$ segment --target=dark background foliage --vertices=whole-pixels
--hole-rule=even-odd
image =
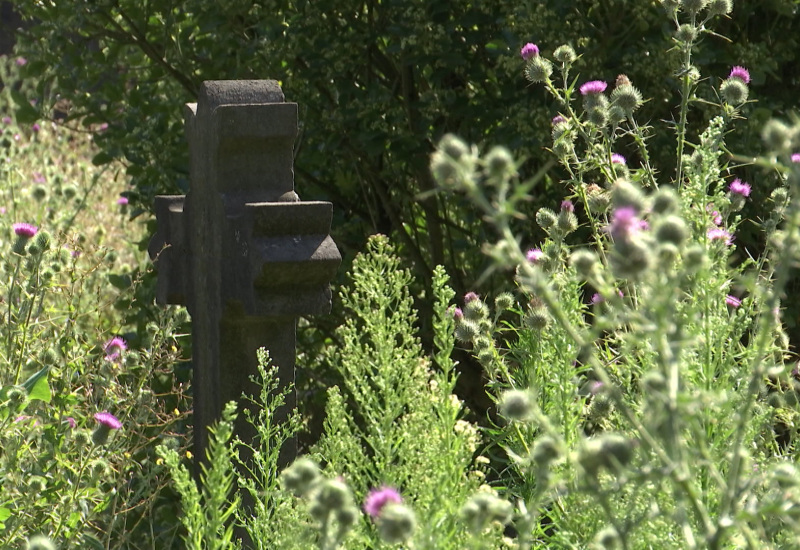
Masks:
[[[22,98],[18,118],[32,121],[40,117],[65,117],[65,123],[89,130],[107,122],[109,129],[97,134],[97,163],[119,162],[130,179],[129,199],[147,217],[155,194],[188,191],[188,164],[181,117],[183,103],[193,101],[202,80],[266,78],[279,80],[288,100],[300,104],[301,136],[296,146],[296,188],[302,199],[331,200],[335,206],[334,237],[345,258],[342,275],[370,233],[389,234],[422,283],[416,291],[426,321],[426,295],[433,265],[444,264],[459,295],[471,289],[486,293],[511,284],[510,274],[498,274],[477,284],[488,263],[478,251],[491,237],[478,214],[460,199],[436,194],[427,163],[436,141],[449,131],[483,147],[503,143],[523,159],[522,178],[529,177],[546,163],[550,119],[557,109],[541,87],[527,84],[518,51],[527,40],[537,43],[545,56],[566,41],[582,56],[576,66],[581,81],[595,79],[611,81],[622,72],[651,100],[638,117],[656,128],[651,155],[665,182],[674,172],[675,140],[668,124],[677,117],[678,92],[671,38],[673,27],[658,3],[638,0],[519,1],[325,0],[231,0],[219,3],[196,0],[77,0],[69,2],[14,0],[15,8],[28,24],[18,34],[18,53],[28,59],[24,74],[39,81],[36,98]],[[714,88],[734,64],[747,66],[753,76],[749,120],[728,141],[731,151],[758,152],[757,130],[770,116],[783,116],[796,105],[800,79],[796,70],[798,1],[794,0],[737,1],[731,18],[718,18],[710,24],[722,37],[707,36],[694,62]],[[556,205],[568,192],[556,185],[560,175],[555,167],[536,189],[529,209]],[[769,185],[759,185],[760,174],[741,169],[735,173],[753,183],[755,204],[769,195]],[[532,223],[520,222],[520,231],[532,245],[540,239]],[[323,334],[340,321],[336,315],[315,321]],[[758,246],[755,234],[746,228],[739,244]],[[708,110],[699,104],[690,113],[701,124]],[[794,325],[797,311],[790,311],[788,323]],[[638,163],[631,149],[629,163]]]

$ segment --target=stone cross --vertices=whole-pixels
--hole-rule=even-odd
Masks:
[[[156,196],[157,231],[148,248],[158,270],[157,301],[161,304],[186,304],[192,320],[194,447],[196,470],[204,459],[208,436],[207,427],[219,418],[224,402],[241,399],[243,392],[258,396],[258,389],[248,379],[257,373],[256,349],[266,347],[277,370],[281,388],[294,382],[297,316],[330,312],[331,302],[330,282],[342,258],[329,234],[332,215],[332,203],[300,201],[293,187],[293,147],[298,125],[297,104],[285,102],[283,93],[276,81],[254,80],[249,81],[206,81],[201,86],[197,103],[185,105],[185,122],[190,151],[190,186],[187,196]],[[240,413],[235,430],[245,442],[254,435]],[[292,440],[280,451],[283,465],[296,457],[296,443]],[[284,419],[296,405],[296,394],[292,392],[276,420]]]

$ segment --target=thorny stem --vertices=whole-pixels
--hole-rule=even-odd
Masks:
[[[680,188],[682,186],[683,174],[683,154],[685,143],[689,96],[691,88],[691,78],[690,74],[691,62],[691,54],[694,41],[682,45],[683,61],[681,71],[681,97],[680,116],[678,128],[677,151],[676,187]],[[694,13],[691,18],[691,25],[695,28],[696,20],[696,16]],[[680,28],[676,19],[676,28]]]

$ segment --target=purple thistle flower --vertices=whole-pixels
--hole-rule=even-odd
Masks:
[[[363,509],[371,518],[376,519],[380,514],[383,508],[390,503],[402,503],[402,498],[396,489],[386,486],[380,488],[370,490],[364,502]]]
[[[743,182],[737,178],[730,183],[729,190],[731,194],[736,194],[740,195],[744,197],[749,197],[751,191],[751,187],[749,183]]]
[[[77,424],[76,421],[73,417],[65,417],[63,421],[67,423],[71,429],[75,429]]]
[[[621,207],[614,210],[612,214],[612,220],[607,229],[614,239],[619,239],[623,240],[628,239],[640,231],[645,228],[642,221],[638,217],[636,209],[632,207]]]
[[[27,64],[27,59],[23,57],[19,57],[15,60],[17,66],[23,66]]]
[[[708,230],[707,235],[708,239],[712,241],[719,240],[723,241],[727,245],[732,244],[733,236],[729,232],[724,229],[716,227]]]
[[[528,60],[539,55],[539,50],[538,46],[532,43],[526,43],[521,49],[521,55],[524,60]]]
[[[584,83],[580,88],[580,92],[583,96],[603,93],[607,87],[607,83],[603,81],[595,80]]]
[[[555,125],[566,122],[566,120],[562,115],[558,115],[554,117],[553,117],[551,121],[551,125],[555,126]]]
[[[31,128],[34,133],[38,133],[40,131],[41,127],[38,123],[34,123]]]
[[[545,255],[541,249],[537,248],[531,248],[526,253],[526,259],[531,263],[536,264],[543,259]]]
[[[560,205],[560,209],[561,211],[574,212],[575,208],[573,203],[569,200],[563,200]]]
[[[623,155],[615,153],[614,152],[611,156],[611,162],[614,164],[622,165],[626,165],[626,159]]]
[[[713,206],[713,203],[709,203],[706,208],[706,211],[710,213],[713,223],[717,225],[722,225],[722,217],[718,210],[712,210]]]
[[[123,206],[129,204],[129,199],[126,197],[122,196],[117,199],[116,204]]]
[[[591,304],[596,305],[605,301],[604,297],[598,293],[594,293],[591,298]]]
[[[98,131],[102,132],[108,129],[109,125],[107,122],[104,122],[100,124],[98,128]]]
[[[469,303],[476,300],[479,300],[479,295],[474,292],[468,292],[464,297],[464,301],[465,303]]]
[[[128,349],[125,340],[120,337],[115,337],[104,343],[104,351],[106,355],[106,360],[113,361],[117,361],[120,357],[122,352]]]
[[[737,78],[746,84],[749,84],[751,79],[749,71],[745,67],[739,66],[734,66],[731,71],[729,78]]]
[[[452,307],[450,310],[451,313],[453,318],[457,321],[463,319],[464,315],[462,309],[458,307]]]
[[[16,223],[12,225],[14,232],[18,237],[31,238],[37,234],[38,228],[32,224],[24,223]]]
[[[97,422],[101,425],[113,430],[117,430],[122,428],[122,423],[112,414],[105,411],[99,413],[95,413],[94,417]]]
[[[46,182],[46,178],[40,173],[42,172],[33,172],[33,177],[34,183],[40,184]]]
[[[2,121],[4,125],[10,125],[12,121],[11,117],[7,116],[6,116],[2,118]]]
[[[796,163],[800,163],[800,153],[793,153],[790,158],[791,162]]]
[[[732,308],[736,308],[740,307],[742,303],[741,300],[736,297],[732,295],[727,295],[725,299],[726,304]]]

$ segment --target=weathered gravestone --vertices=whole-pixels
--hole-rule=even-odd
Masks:
[[[207,427],[219,418],[224,402],[240,400],[243,392],[259,395],[249,378],[257,373],[256,349],[267,347],[283,388],[294,382],[296,327],[297,316],[330,312],[331,300],[330,282],[342,258],[329,235],[332,213],[332,203],[300,201],[293,188],[293,146],[297,133],[297,103],[287,103],[276,81],[258,80],[253,81],[208,81],[201,86],[197,103],[185,106],[185,120],[191,159],[190,187],[187,196],[160,196],[156,198],[157,231],[148,248],[158,270],[157,302],[186,305],[192,320],[195,465],[204,460],[208,436]],[[254,435],[240,414],[235,430],[246,442]],[[296,456],[296,443],[292,441],[281,450],[281,462],[286,464]],[[294,391],[278,416],[282,419],[297,404]]]

